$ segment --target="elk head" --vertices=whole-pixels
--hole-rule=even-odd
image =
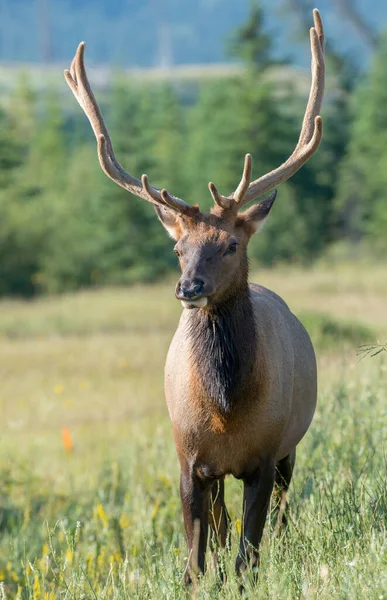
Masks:
[[[182,273],[175,290],[176,297],[180,300],[185,308],[210,307],[241,291],[247,284],[248,263],[247,258],[247,245],[252,234],[260,229],[268,215],[276,197],[276,191],[263,201],[244,212],[238,213],[240,203],[249,184],[251,169],[251,157],[247,154],[242,181],[232,199],[220,198],[213,183],[209,184],[215,200],[215,205],[209,214],[202,213],[196,206],[187,214],[181,214],[162,206],[157,206],[156,211],[160,220],[172,238],[177,241],[174,250],[178,257]]]
[[[122,187],[134,194],[154,204],[158,217],[170,235],[176,242],[175,251],[179,258],[182,275],[176,287],[176,296],[186,308],[211,307],[226,297],[231,296],[247,284],[247,245],[251,235],[260,229],[268,215],[275,199],[276,191],[264,200],[241,213],[238,211],[246,204],[257,199],[288,179],[305,164],[318,148],[322,135],[322,120],[319,114],[323,97],[325,73],[324,54],[324,36],[319,11],[314,9],[314,26],[310,31],[312,58],[312,80],[310,93],[298,142],[291,156],[279,167],[251,182],[252,160],[250,155],[246,154],[242,178],[235,192],[229,196],[223,196],[212,182],[208,186],[214,201],[214,207],[209,214],[202,213],[197,206],[192,206],[163,189],[158,189],[150,185],[146,174],[139,180],[126,172],[116,159],[109,134],[89,83],[84,64],[85,42],[79,45],[70,69],[65,71],[66,80],[89,120],[97,140],[99,162],[105,174]]]

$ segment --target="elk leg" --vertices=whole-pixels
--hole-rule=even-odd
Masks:
[[[239,553],[236,562],[236,568],[237,574],[249,567],[259,567],[259,546],[263,532],[275,478],[275,465],[273,459],[268,459],[261,463],[258,469],[250,475],[243,477],[244,485],[244,511],[243,528],[241,534]]]
[[[225,504],[224,495],[224,478],[214,482],[211,489],[209,519],[211,531],[210,544],[210,549],[213,554],[215,567],[218,567],[218,557],[216,551],[217,547],[223,548],[226,546],[228,533],[229,532],[230,518]],[[220,568],[219,572],[220,576],[224,581],[224,574]]]
[[[276,472],[275,481],[278,493],[278,511],[276,529],[279,529],[282,525],[286,527],[287,525],[287,520],[285,511],[287,506],[287,492],[289,488],[294,468],[296,456],[296,450],[294,449],[289,455],[279,461],[276,466]]]
[[[189,466],[182,468],[180,480],[180,489],[186,538],[189,552],[189,557],[185,577],[185,583],[192,583],[192,579],[197,577],[200,572],[204,574],[205,568],[205,556],[207,544],[208,532],[209,504],[209,494],[212,480],[206,480],[199,478]]]

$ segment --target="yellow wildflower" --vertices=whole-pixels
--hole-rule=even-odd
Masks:
[[[127,514],[126,513],[122,513],[119,520],[119,524],[122,530],[123,529],[129,527],[130,523],[130,521]]]
[[[38,574],[36,574],[34,579],[33,590],[33,600],[39,600],[41,596],[41,591],[40,584],[38,576]]]
[[[154,520],[159,510],[160,503],[160,499],[158,498],[157,498],[154,506],[152,511],[151,518],[153,520]]]
[[[98,519],[100,519],[103,526],[106,527],[108,526],[108,519],[106,515],[105,511],[102,504],[101,503],[97,505],[95,511],[95,516],[100,518]]]

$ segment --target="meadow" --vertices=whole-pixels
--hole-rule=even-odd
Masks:
[[[207,573],[193,592],[184,590],[183,582],[186,554],[179,495],[179,469],[163,394],[163,367],[167,349],[182,308],[173,297],[173,279],[160,285],[95,290],[31,301],[0,301],[0,599],[38,600],[123,599],[179,599],[184,597],[234,599],[240,598],[233,570],[242,508],[241,483],[230,479],[226,483],[227,503],[233,520],[230,546],[219,556],[228,575],[226,586],[220,587],[209,555]],[[363,599],[387,600],[387,475],[386,450],[387,428],[387,352],[361,357],[361,346],[387,341],[387,266],[366,264],[318,266],[312,269],[287,268],[261,271],[250,278],[279,292],[307,327],[316,346],[319,370],[319,403],[312,427],[299,446],[296,468],[290,492],[289,525],[285,533],[275,534],[269,517],[263,538],[260,576],[256,588],[247,576],[245,598],[294,600]]]

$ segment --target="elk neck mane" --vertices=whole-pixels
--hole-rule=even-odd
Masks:
[[[251,375],[256,352],[256,329],[252,303],[247,285],[245,291],[215,307],[211,312],[199,309],[192,310],[188,320],[188,331],[191,347],[191,357],[204,394],[222,415],[226,416],[230,414]]]

